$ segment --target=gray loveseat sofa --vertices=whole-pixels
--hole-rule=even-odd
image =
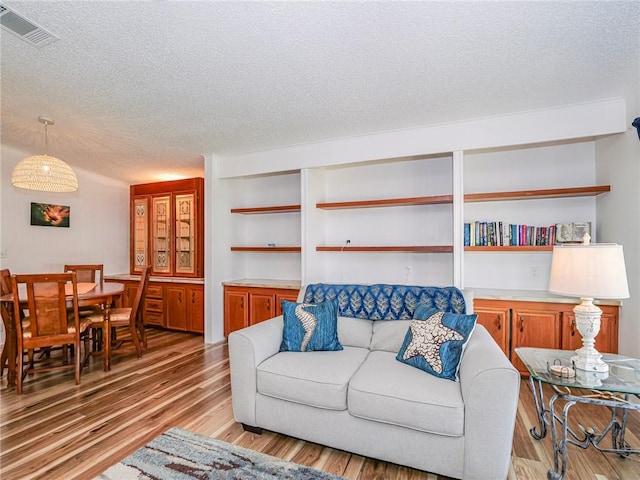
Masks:
[[[315,303],[333,299],[338,300],[338,337],[344,348],[339,351],[279,352],[283,331],[283,317],[277,317],[230,334],[228,341],[231,371],[232,402],[235,419],[251,431],[269,430],[366,456],[456,478],[485,480],[504,479],[508,474],[519,389],[520,376],[482,325],[477,325],[466,346],[459,369],[459,382],[439,378],[396,360],[396,355],[401,346],[417,304],[421,302],[450,312],[465,313],[465,301],[461,291],[452,287],[443,288],[394,285],[348,285],[310,284],[301,290],[298,301]]]

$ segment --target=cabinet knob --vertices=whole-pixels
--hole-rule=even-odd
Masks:
[[[572,319],[571,324],[571,336],[575,336],[576,326],[576,320],[574,319]]]
[[[502,326],[501,325],[502,323],[501,316],[499,313],[497,316],[497,329],[500,330],[501,330]]]
[[[270,310],[271,308],[270,303],[270,299],[267,299],[267,309]]]
[[[192,292],[192,304],[195,304],[195,292]]]
[[[524,330],[524,317],[521,316],[519,319],[520,325],[520,332],[522,333]]]
[[[241,297],[240,300],[240,307],[243,308],[244,308],[244,297]]]

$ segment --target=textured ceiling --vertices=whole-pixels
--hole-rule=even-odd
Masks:
[[[336,2],[88,1],[2,0],[4,4],[61,39],[38,49],[1,30],[1,143],[38,154],[43,150],[43,129],[37,118],[41,114],[56,119],[49,136],[49,152],[73,165],[134,184],[171,176],[203,175],[202,155],[212,153],[226,155],[344,136],[419,126],[614,97],[640,89],[640,1],[607,2],[435,2]]]

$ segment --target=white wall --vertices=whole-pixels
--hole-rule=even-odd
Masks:
[[[595,152],[597,165],[597,181],[611,184],[612,189],[611,193],[599,200],[597,210],[599,237],[601,242],[617,243],[623,245],[630,295],[623,303],[619,327],[619,353],[640,358],[640,143],[636,129],[631,126],[633,119],[640,116],[640,84],[637,90],[630,92],[627,100],[628,108],[627,115],[628,127],[624,134],[607,137],[597,140]]]
[[[105,274],[127,273],[129,268],[129,185],[76,168],[79,185],[78,191],[70,193],[49,193],[19,189],[11,185],[11,173],[16,163],[31,154],[1,145],[1,165],[0,182],[1,216],[0,251],[6,252],[6,258],[0,258],[0,267],[10,269],[12,273],[61,272],[66,263],[103,263]],[[71,206],[70,228],[30,226],[30,202],[60,204]]]

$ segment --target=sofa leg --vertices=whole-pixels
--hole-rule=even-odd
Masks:
[[[256,434],[261,435],[263,431],[263,429],[259,427],[251,426],[243,423],[242,425],[244,430],[245,431]]]

